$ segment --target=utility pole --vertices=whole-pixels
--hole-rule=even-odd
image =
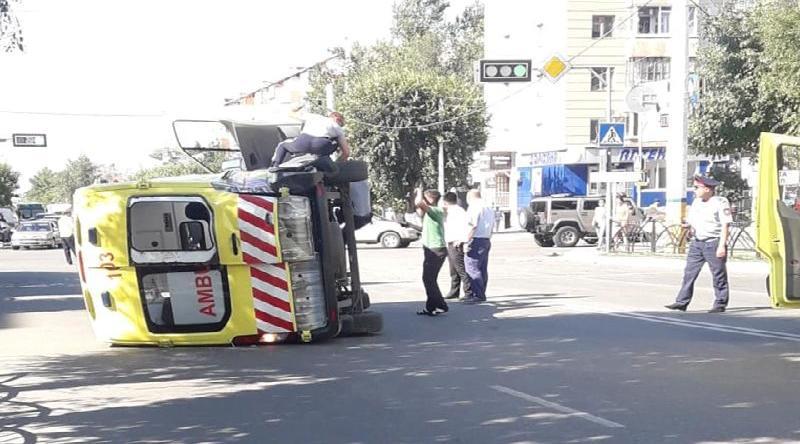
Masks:
[[[445,192],[445,183],[444,160],[444,140],[442,136],[440,136],[438,142],[439,142],[438,151],[438,191],[443,195]],[[440,121],[443,120],[443,103],[440,98],[439,105],[439,117]]]
[[[671,54],[670,88],[669,97],[670,108],[669,123],[669,144],[666,154],[667,180],[666,204],[667,219],[672,222],[678,222],[683,217],[686,193],[687,171],[687,146],[688,142],[687,129],[687,102],[688,92],[687,88],[688,60],[688,19],[687,0],[673,0],[670,21],[672,35],[670,40]]]
[[[606,221],[605,228],[606,232],[605,237],[605,245],[604,249],[607,254],[610,250],[611,237],[613,233],[612,220],[612,212],[614,208],[612,200],[612,187],[614,184],[610,182],[605,182],[606,190]],[[608,93],[607,98],[607,122],[612,122],[613,115],[612,104],[612,69],[610,65],[606,69],[606,85]],[[607,148],[601,151],[600,168],[601,172],[608,172],[610,168],[609,163],[611,148]],[[599,127],[598,129],[598,140],[599,138]]]

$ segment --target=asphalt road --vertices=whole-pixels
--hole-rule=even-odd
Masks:
[[[622,443],[800,442],[800,312],[771,310],[764,289],[765,264],[755,261],[731,262],[731,306],[725,315],[706,314],[713,301],[707,270],[700,276],[694,304],[687,313],[669,313],[661,307],[673,300],[683,266],[681,259],[599,256],[593,248],[538,249],[527,234],[512,233],[495,236],[490,264],[489,303],[473,307],[452,303],[450,313],[434,318],[414,315],[424,299],[420,278],[422,254],[418,246],[393,251],[370,247],[361,250],[362,275],[375,308],[385,314],[385,332],[378,336],[341,338],[322,344],[234,348],[110,348],[95,340],[82,306],[76,272],[62,263],[61,251],[0,251],[0,443],[151,442],[425,443],[430,442],[479,443],[601,442]],[[445,269],[440,283],[449,285]]]

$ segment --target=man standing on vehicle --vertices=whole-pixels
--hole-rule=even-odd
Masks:
[[[494,223],[494,211],[484,203],[479,190],[470,190],[467,195],[467,201],[469,205],[467,212],[467,218],[470,229],[468,236],[468,243],[465,252],[465,268],[470,280],[470,286],[472,293],[472,298],[465,299],[464,303],[471,304],[486,302],[486,290],[488,282],[488,258],[491,245],[490,240]]]
[[[709,313],[720,313],[725,311],[729,298],[729,290],[726,266],[727,251],[726,247],[729,233],[729,225],[732,221],[730,206],[726,198],[715,195],[715,188],[720,182],[712,178],[703,176],[694,176],[695,198],[690,208],[684,227],[690,227],[693,235],[693,240],[690,245],[682,285],[675,302],[665,307],[674,310],[685,311],[692,299],[695,281],[699,274],[704,263],[708,263],[712,274],[715,297],[715,303]]]
[[[448,192],[443,197],[445,216],[444,234],[447,245],[447,254],[449,265],[451,281],[451,287],[449,292],[445,299],[458,299],[462,285],[464,290],[464,298],[467,299],[472,296],[469,279],[466,273],[464,259],[464,246],[467,240],[468,233],[467,216],[466,211],[459,205],[456,192]]]
[[[334,153],[338,147],[341,151],[338,160],[342,161],[347,160],[350,154],[350,148],[343,129],[345,122],[342,114],[334,111],[327,117],[315,114],[307,114],[300,135],[293,140],[279,143],[273,156],[272,166],[275,167],[288,160],[290,154],[294,155],[311,153],[320,156],[328,156]]]
[[[442,295],[437,282],[438,275],[447,256],[447,251],[444,234],[444,210],[437,206],[442,195],[436,190],[428,190],[424,192],[419,187],[416,192],[415,205],[418,213],[422,218],[422,241],[424,257],[422,278],[426,293],[426,307],[416,314],[434,316],[449,311],[448,306]]]

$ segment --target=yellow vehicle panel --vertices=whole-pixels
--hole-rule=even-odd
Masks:
[[[763,132],[760,137],[758,194],[756,200],[756,249],[769,261],[770,269],[768,288],[773,306],[778,307],[800,307],[800,212],[800,181],[789,177],[800,175],[800,138]]]
[[[81,283],[86,304],[97,337],[115,344],[204,345],[231,343],[237,337],[296,331],[290,266],[281,262],[276,212],[260,212],[261,219],[255,220],[247,214],[257,210],[250,202],[270,204],[270,196],[244,196],[212,188],[208,180],[195,179],[184,183],[151,182],[146,184],[101,185],[80,189],[75,193],[76,245],[81,266]],[[254,239],[251,222],[274,232],[272,237]],[[172,243],[189,245],[192,249],[171,249]],[[189,218],[191,212],[200,214],[196,219]]]

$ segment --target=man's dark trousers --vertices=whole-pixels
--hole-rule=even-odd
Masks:
[[[490,239],[486,238],[473,238],[470,243],[469,250],[465,256],[465,269],[470,281],[470,287],[474,298],[485,301],[486,299],[486,290],[488,282],[488,257],[491,246]]]
[[[431,312],[438,308],[446,310],[448,306],[447,305],[438,286],[437,279],[440,271],[447,256],[447,248],[433,248],[423,247],[424,256],[423,269],[423,282],[425,289],[427,298],[426,305],[426,310]]]
[[[459,244],[455,247],[455,243],[448,243],[447,250],[451,281],[451,288],[446,298],[458,298],[462,285],[464,289],[464,297],[469,299],[472,295],[469,279],[466,273],[463,249],[463,244]]]
[[[701,270],[704,263],[708,263],[711,271],[715,295],[715,300],[714,307],[727,307],[729,296],[729,291],[726,264],[726,257],[720,258],[716,257],[716,251],[719,244],[719,239],[704,241],[693,241],[690,245],[682,285],[676,300],[677,304],[688,305],[693,297],[694,284]]]
[[[70,236],[68,237],[62,237],[61,239],[62,247],[64,251],[66,261],[71,266],[73,262],[72,259],[71,254],[75,254],[77,257],[75,250],[74,240],[74,236]]]

